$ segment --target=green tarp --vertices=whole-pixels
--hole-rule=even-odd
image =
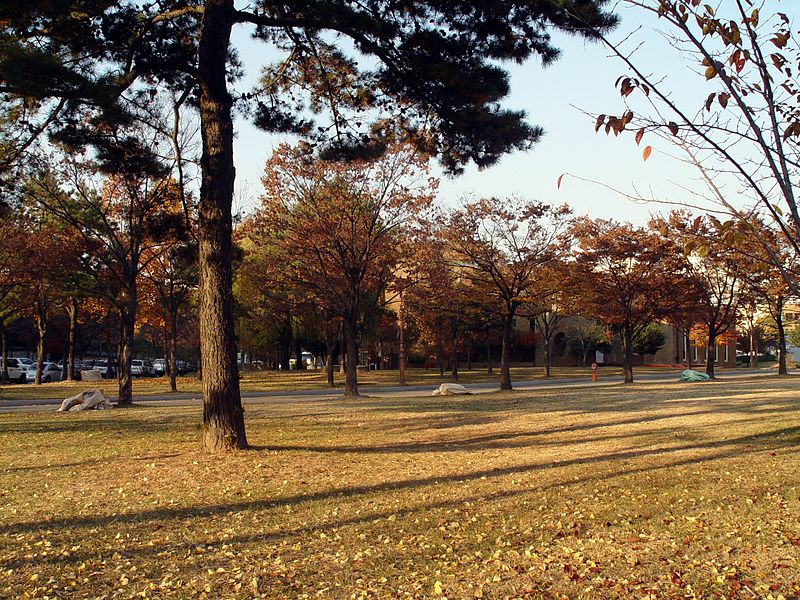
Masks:
[[[688,382],[696,382],[707,381],[710,379],[709,375],[698,371],[688,369],[681,372],[681,381]]]

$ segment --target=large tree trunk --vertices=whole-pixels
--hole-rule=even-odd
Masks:
[[[624,384],[633,383],[633,348],[633,333],[631,327],[625,326],[623,329],[622,341],[623,349],[623,368]]]
[[[510,373],[510,348],[513,325],[513,315],[508,315],[504,320],[503,327],[501,347],[500,374],[500,390],[511,390],[512,388]]]
[[[201,170],[202,174],[199,209],[199,260],[201,287],[199,319],[202,354],[204,412],[203,417],[204,445],[207,451],[216,452],[248,448],[240,393],[232,305],[232,217],[231,212],[234,184],[232,100],[227,88],[227,63],[234,8],[234,0],[206,0],[201,26],[198,53],[199,106],[202,142]]]
[[[65,363],[66,375],[66,381],[73,381],[75,378],[74,368],[75,358],[75,343],[77,323],[77,316],[78,306],[76,298],[70,298],[67,304],[67,310],[69,322],[69,326],[67,346],[67,354]]]
[[[344,394],[345,398],[354,398],[359,396],[357,377],[358,353],[355,324],[345,319],[343,324],[346,346],[345,393]]]
[[[120,313],[120,337],[118,347],[117,368],[118,388],[118,406],[129,406],[133,404],[131,367],[132,357],[132,346],[134,335],[135,314],[125,313]]]
[[[715,379],[715,360],[716,338],[717,334],[713,326],[709,327],[709,332],[706,356],[706,373],[711,379]]]

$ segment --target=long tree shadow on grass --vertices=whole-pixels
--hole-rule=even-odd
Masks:
[[[795,448],[800,442],[800,426],[722,440],[678,445],[666,448],[640,449],[606,453],[602,455],[478,470],[471,472],[386,482],[377,484],[345,487],[272,499],[171,509],[162,508],[131,513],[86,517],[71,517],[13,524],[0,528],[1,535],[12,535],[49,529],[69,529],[103,527],[113,523],[149,523],[172,519],[185,520],[252,510],[261,510],[296,505],[334,498],[349,498],[389,491],[400,492],[433,485],[457,482],[461,483],[510,475],[521,475],[552,469],[560,469],[574,466],[597,465],[614,461],[626,461],[658,456],[667,456],[679,452],[718,451],[707,456],[690,457],[665,464],[650,465],[612,473],[599,473],[589,479],[635,473],[732,457],[740,457],[744,454]],[[580,479],[570,479],[565,482],[572,484]]]
[[[276,451],[315,452],[337,454],[415,454],[512,449],[542,446],[556,446],[592,443],[630,438],[645,438],[656,435],[664,436],[664,429],[651,429],[592,435],[559,440],[539,439],[564,433],[575,434],[601,429],[609,429],[631,425],[639,425],[666,420],[715,414],[715,410],[703,410],[675,415],[661,415],[573,425],[530,431],[518,431],[427,441],[414,441],[375,445],[372,441],[361,445],[270,444],[254,447],[255,450]],[[672,431],[675,435],[686,436],[694,430],[690,425],[684,425]],[[749,423],[760,422],[760,419],[750,417],[736,420],[730,423],[739,427]]]
[[[391,490],[405,490],[451,482],[460,482],[509,475],[521,475],[546,469],[589,464],[613,460],[626,460],[679,451],[717,450],[709,454],[676,459],[666,463],[619,469],[612,472],[593,471],[589,474],[516,490],[506,490],[431,502],[379,512],[370,512],[349,518],[332,520],[288,529],[279,525],[274,532],[233,535],[214,540],[196,539],[183,543],[162,543],[126,549],[118,554],[127,559],[139,556],[153,556],[169,550],[174,555],[192,551],[200,542],[204,545],[225,544],[229,546],[241,544],[275,542],[310,533],[318,534],[391,517],[399,518],[421,512],[454,508],[469,503],[479,506],[485,503],[513,499],[557,488],[564,488],[622,476],[628,476],[740,457],[744,454],[769,450],[775,451],[796,446],[800,440],[800,426],[725,441],[683,446],[669,449],[615,453],[589,458],[485,470],[467,474],[392,482],[370,486],[360,486],[271,500],[179,509],[164,509],[104,517],[52,520],[13,526],[6,531],[12,535],[46,529],[100,527],[116,524],[160,523],[169,519],[187,520],[217,516],[252,510],[265,510],[338,497],[348,497]],[[72,552],[67,559],[59,555],[39,556],[6,561],[3,566],[8,569],[16,569],[32,564],[70,564],[99,557],[96,549]],[[774,443],[777,437],[785,438],[783,444]]]

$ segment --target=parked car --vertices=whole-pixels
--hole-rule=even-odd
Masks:
[[[8,361],[7,367],[9,379],[13,382],[20,383],[25,383],[27,380],[27,376],[24,364],[20,362],[20,359],[16,358],[9,358]],[[0,369],[6,368],[4,366],[3,358],[0,356]]]
[[[47,383],[55,381],[60,381],[62,378],[62,371],[54,362],[43,362],[40,379],[41,383]],[[26,379],[31,382],[35,381],[36,369],[36,365],[35,363],[26,367]]]
[[[25,357],[16,357],[16,361],[20,364],[21,368],[27,369],[30,365],[35,365],[35,361],[32,359]]]
[[[153,361],[153,368],[155,376],[164,376],[167,372],[167,361],[162,358],[158,358]]]
[[[83,361],[83,369],[95,369],[100,373],[102,378],[109,379],[116,376],[116,372],[113,363],[109,366],[108,361],[104,359],[93,359],[95,360]]]
[[[150,377],[155,375],[152,361],[142,359],[133,359],[131,363],[131,375],[135,377]]]
[[[81,372],[83,368],[83,364],[78,360],[73,361],[73,377],[76,381],[81,379]],[[56,363],[56,364],[62,372],[62,379],[66,377],[65,362],[63,359]]]

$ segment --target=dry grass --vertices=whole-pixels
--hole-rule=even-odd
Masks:
[[[198,408],[139,408],[91,413],[0,414],[0,597],[98,598],[158,597],[195,598],[398,598],[560,598],[788,598],[800,596],[800,411],[796,379],[728,383],[650,385],[450,398],[261,401],[247,403],[248,436],[257,449],[229,456],[207,456],[199,451]]]
[[[245,372],[241,374],[240,385],[243,392],[288,391],[303,389],[327,389],[324,371],[316,370],[302,371],[273,371]],[[32,384],[0,386],[0,402],[4,399],[66,398],[86,389],[87,383],[54,382],[37,386]],[[365,388],[377,386],[396,386],[398,382],[398,370],[381,371],[359,371],[359,385]],[[167,377],[133,379],[134,396],[160,395],[170,393]],[[409,385],[436,385],[453,380],[448,373],[442,378],[436,369],[408,369],[407,381]],[[499,381],[499,369],[495,368],[494,375],[488,375],[485,369],[461,370],[459,379],[460,383],[486,383]],[[539,367],[514,367],[512,371],[512,380],[521,381],[543,379],[543,369]],[[591,377],[591,370],[580,368],[554,368],[552,374],[553,378]],[[179,392],[201,393],[201,382],[194,376],[178,378],[177,385]],[[104,388],[107,394],[117,396],[116,380],[105,380],[90,385]],[[672,372],[680,369],[639,367],[636,373],[655,372]],[[621,369],[617,367],[604,367],[601,371],[601,376],[621,375]],[[343,376],[336,372],[337,388],[343,385]]]

